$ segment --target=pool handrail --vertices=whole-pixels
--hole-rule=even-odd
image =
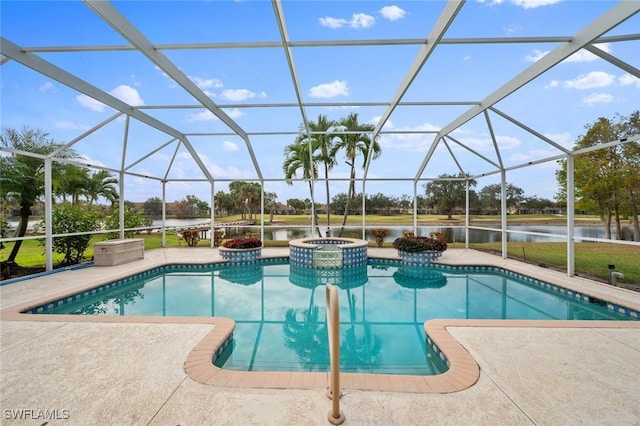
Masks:
[[[325,284],[325,293],[326,317],[328,334],[330,358],[330,375],[331,373],[330,386],[326,395],[332,400],[332,408],[328,415],[329,422],[334,425],[340,425],[345,421],[345,417],[343,413],[340,409],[340,399],[341,395],[340,386],[340,360],[339,329],[339,305],[337,289],[334,285]]]

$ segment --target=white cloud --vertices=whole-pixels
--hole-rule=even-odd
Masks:
[[[314,98],[331,98],[337,96],[346,96],[349,92],[346,81],[336,80],[330,83],[321,84],[313,87],[309,90],[309,95]]]
[[[543,51],[535,49],[529,54],[525,56],[525,61],[528,62],[536,62],[546,55],[550,51]]]
[[[54,90],[54,86],[52,82],[48,81],[47,81],[39,87],[39,91],[41,92],[45,92]]]
[[[223,83],[218,79],[204,79],[199,77],[195,77],[189,76],[190,79],[202,90],[214,88],[221,88],[223,87]]]
[[[53,123],[54,127],[59,129],[76,130],[86,130],[90,129],[90,127],[86,125],[82,125],[69,121],[57,121]]]
[[[630,74],[625,74],[620,77],[619,78],[619,82],[621,86],[624,86],[633,85],[637,88],[640,88],[640,78],[638,78]]]
[[[554,134],[544,134],[544,136],[550,139],[560,145],[565,147],[566,148],[571,148],[573,145],[573,138],[570,133],[566,132],[562,133]]]
[[[76,95],[76,99],[80,105],[93,111],[99,112],[103,112],[107,106],[102,103],[84,94]]]
[[[191,122],[210,121],[217,120],[217,118],[213,113],[208,110],[205,110],[198,113],[190,114],[187,115],[187,122]]]
[[[323,17],[319,19],[321,25],[326,27],[335,29],[340,28],[346,25],[347,25],[348,21],[344,19],[329,17]]]
[[[534,8],[555,4],[563,0],[509,0],[509,2],[517,6],[527,9]],[[485,4],[485,3],[489,6],[494,6],[502,4],[506,0],[476,0],[480,3]]]
[[[600,57],[584,49],[581,49],[563,61],[566,62],[590,62],[600,58]],[[603,43],[594,46],[597,47],[601,50],[607,53],[611,53],[611,49],[609,43]]]
[[[138,91],[130,86],[126,85],[120,85],[111,91],[110,94],[124,102],[129,105],[136,106],[140,106],[144,105],[144,101],[139,95]]]
[[[511,24],[506,27],[503,28],[503,31],[508,34],[513,34],[521,31],[523,28],[521,25],[517,24]]]
[[[188,114],[186,120],[188,122],[202,122],[220,120],[211,111],[207,110],[202,111],[197,113]],[[235,119],[245,115],[245,113],[236,108],[230,109],[222,109],[230,118]]]
[[[512,162],[517,163],[523,163],[529,161],[550,157],[558,153],[556,151],[537,149],[539,150],[532,150],[525,152],[518,152],[513,154],[509,157]]]
[[[515,5],[521,7],[525,9],[536,8],[538,7],[552,5],[558,3],[563,0],[510,0]]]
[[[401,19],[406,15],[406,11],[395,5],[390,6],[385,6],[380,10],[380,14],[386,19],[393,21]]]
[[[587,50],[581,49],[575,53],[564,60],[563,62],[567,63],[572,62],[590,62],[600,58],[596,55],[595,55]],[[549,50],[543,51],[535,49],[529,54],[525,56],[525,61],[530,62],[536,62],[550,52]],[[593,45],[599,48],[603,51],[607,53],[611,53],[610,43],[602,43],[602,44]]]
[[[358,13],[353,15],[349,25],[353,28],[368,28],[374,25],[375,19],[373,16],[362,13]]]
[[[403,133],[399,134],[386,134],[382,136],[381,143],[385,149],[394,149],[424,152],[427,150],[432,143],[435,135],[432,133]],[[392,123],[387,122],[390,126],[385,125],[384,130],[410,131],[433,132],[439,131],[442,127],[428,123],[424,123],[417,126],[396,128]],[[379,120],[379,116],[373,119]]]
[[[337,29],[346,26],[353,28],[369,28],[375,24],[375,17],[362,13],[356,13],[352,15],[351,20],[347,20],[342,18],[325,17],[319,18],[320,25],[330,28]]]
[[[267,96],[264,91],[258,94],[246,89],[227,89],[223,90],[220,96],[221,98],[233,101],[241,101],[252,98],[259,97],[264,98]]]
[[[235,120],[236,119],[246,115],[244,112],[237,108],[227,108],[222,110],[231,118]]]
[[[599,103],[608,103],[612,102],[614,98],[613,95],[605,93],[593,93],[583,98],[582,103],[587,106],[592,106]]]
[[[495,152],[495,148],[490,137],[483,138],[477,137],[461,137],[457,140],[464,145],[476,151],[488,151]],[[516,148],[521,145],[521,143],[518,138],[507,136],[501,136],[497,135],[496,140],[498,147],[502,150],[508,150]]]
[[[228,141],[223,141],[222,146],[223,150],[226,151],[238,151],[239,148],[238,147],[234,142]]]
[[[132,106],[140,106],[144,105],[144,101],[140,96],[137,90],[127,85],[121,85],[108,92],[113,96],[126,103]],[[97,112],[103,112],[107,106],[100,102],[83,94],[76,96],[76,99],[81,106]]]
[[[389,130],[394,129],[394,126],[391,120],[388,119],[385,123],[383,127],[383,130]],[[377,125],[380,120],[382,116],[374,116],[369,122],[370,124]]]
[[[561,86],[565,88],[581,90],[596,88],[606,87],[610,85],[616,80],[614,75],[599,71],[594,71],[587,74],[580,75],[574,79],[562,81],[554,80],[547,86],[547,88]]]
[[[594,71],[587,74],[580,75],[576,79],[563,82],[564,87],[569,88],[574,88],[580,90],[603,87],[609,86],[611,84],[616,80],[614,75],[599,71]]]

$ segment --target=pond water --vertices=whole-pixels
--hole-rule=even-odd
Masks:
[[[313,235],[311,227],[272,227],[265,229],[265,239],[286,241]],[[541,233],[545,234],[566,235],[568,228],[564,225],[511,225],[508,230]],[[436,231],[443,232],[449,242],[465,242],[465,230],[461,228],[433,227],[418,227],[420,235],[427,235],[431,232]],[[471,229],[469,233],[471,243],[501,242],[501,234],[499,230],[491,231]],[[508,242],[565,242],[564,238],[550,237],[509,233]],[[603,226],[575,226],[575,237],[598,238],[605,239],[605,230]],[[205,226],[210,222],[210,218],[197,218],[195,219],[167,219],[165,223],[167,227]],[[412,229],[411,224],[400,227],[385,227],[391,230],[391,235],[385,238],[385,241],[392,241],[402,235],[403,231],[408,231]],[[248,232],[260,232],[259,227],[248,228],[244,227],[228,228],[228,236],[237,236],[244,235]],[[633,241],[634,231],[632,226],[623,226],[622,231],[624,240]],[[361,236],[361,227],[346,227],[343,234]],[[331,236],[337,236],[341,228],[336,226],[331,229]],[[18,220],[8,220],[12,230],[17,228]],[[366,238],[372,242],[376,239],[367,230]],[[153,220],[153,226],[162,226],[162,220]],[[29,221],[28,230],[32,228],[39,220]],[[321,232],[326,233],[326,226],[320,225]],[[498,229],[499,225],[483,226]],[[612,229],[612,235],[615,239],[615,229]]]

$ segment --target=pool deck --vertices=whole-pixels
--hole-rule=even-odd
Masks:
[[[230,322],[219,318],[163,318],[101,317],[97,318],[16,314],[17,308],[67,292],[73,292],[166,263],[203,263],[221,260],[215,248],[177,248],[146,251],[145,259],[122,265],[64,271],[0,287],[0,402],[2,424],[60,424],[243,425],[247,424],[300,425],[326,425],[331,402],[325,395],[327,373],[310,375],[247,373],[230,377],[225,373],[198,370],[214,349],[206,343],[218,339]],[[348,424],[392,425],[445,424],[465,425],[528,424],[640,424],[640,321],[629,322],[436,320],[427,322],[426,329],[452,361],[452,370],[458,370],[459,378],[445,379],[425,390],[428,381],[393,381],[381,379],[382,384],[370,384],[363,374],[343,379],[344,394],[340,403]],[[439,261],[451,264],[478,264],[499,266],[640,310],[640,294],[565,274],[471,250],[448,249]],[[369,248],[369,257],[396,258],[394,250]],[[288,249],[263,249],[263,256],[288,256]],[[207,384],[217,376],[218,384]],[[53,421],[43,414],[58,416]]]

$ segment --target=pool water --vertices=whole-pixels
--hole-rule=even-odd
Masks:
[[[445,363],[425,342],[424,321],[435,318],[628,320],[633,319],[603,306],[543,288],[520,279],[491,272],[406,267],[394,262],[371,262],[360,268],[329,270],[296,267],[284,261],[237,266],[211,265],[204,267],[170,266],[93,295],[44,310],[48,314],[124,315],[161,316],[223,316],[236,320],[233,342],[216,362],[219,367],[247,371],[329,371],[329,359],[325,312],[324,283],[333,283],[339,287],[341,349],[341,370],[353,372],[427,375],[441,373],[447,369]]]

